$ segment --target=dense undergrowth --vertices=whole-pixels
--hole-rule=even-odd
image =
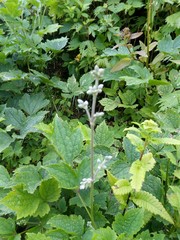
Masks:
[[[9,240],[61,240],[75,239],[91,240],[157,240],[180,239],[180,76],[179,68],[180,62],[180,23],[179,0],[56,0],[0,0],[0,239]]]

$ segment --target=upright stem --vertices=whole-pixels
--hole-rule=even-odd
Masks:
[[[94,116],[95,112],[95,108],[96,104],[97,94],[93,94],[92,106],[91,113],[90,128],[91,126],[91,136],[90,153],[90,164],[91,172],[91,176],[92,182],[91,180],[90,195],[90,200],[91,212],[91,216],[92,224],[95,228],[94,215],[94,134],[95,120]],[[96,84],[98,84],[98,81],[96,81]]]
[[[151,37],[152,25],[151,27],[152,23],[151,19],[152,17],[152,8],[153,0],[148,0],[147,7],[147,54],[146,67],[148,67],[149,61],[149,53],[150,49]]]

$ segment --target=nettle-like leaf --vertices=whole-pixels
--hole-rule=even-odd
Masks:
[[[49,126],[44,124],[38,125],[38,129],[42,131],[42,132],[48,139],[58,154],[62,159],[70,164],[72,163],[75,158],[79,155],[82,149],[83,145],[83,138],[80,129],[73,130],[69,125],[69,124],[61,119],[56,115],[53,121]]]
[[[174,222],[172,218],[166,210],[158,199],[151,194],[147,192],[143,191],[140,191],[135,193],[133,194],[135,195],[131,196],[131,200],[138,206],[143,208],[154,214],[156,214],[160,216],[164,219],[168,221],[169,223],[173,224]]]
[[[129,193],[133,190],[132,189],[131,185],[129,181],[125,179],[120,179],[122,180],[118,180],[112,187],[113,192],[116,198],[118,195],[124,195]]]
[[[8,147],[9,147],[9,146],[14,140],[6,133],[7,132],[1,129],[0,130],[0,153]]]
[[[24,190],[25,190],[29,193],[34,193],[38,186],[41,184],[42,178],[39,173],[37,167],[33,165],[29,165],[27,166],[23,166],[16,169],[9,185],[9,186],[13,186],[22,185]]]
[[[21,99],[20,98],[19,104],[20,108],[26,112],[27,114],[31,115],[35,114],[40,110],[48,105],[49,101],[50,100],[45,99],[45,97],[43,93],[32,94],[30,95],[26,93],[26,95],[25,93]]]
[[[111,111],[115,109],[120,103],[119,98],[117,98],[114,100],[108,98],[104,98],[99,101],[100,102],[103,107],[104,105],[104,111]]]
[[[48,40],[44,43],[42,43],[38,46],[44,49],[45,51],[49,51],[50,50],[54,52],[58,52],[63,48],[65,47],[68,41],[68,38],[66,37],[62,37],[58,39]]]
[[[74,169],[67,164],[63,162],[58,163],[60,164],[54,164],[43,167],[45,169],[46,169],[50,176],[54,177],[59,183],[60,187],[67,189],[74,189],[78,187],[79,185],[79,179]]]
[[[0,165],[0,187],[6,187],[10,181],[10,176],[8,172],[5,167]]]
[[[166,22],[171,26],[176,28],[180,28],[180,12],[179,12],[172,14],[166,18]]]
[[[102,145],[108,147],[112,146],[112,145],[114,141],[113,132],[112,133],[106,124],[104,120],[100,125],[97,126],[95,136],[95,144],[98,145]]]
[[[146,153],[148,154],[144,154],[141,160],[143,168],[146,170],[144,171],[148,171],[152,170],[155,165],[156,162],[154,158],[153,157],[152,153]]]
[[[131,166],[130,171],[131,174],[133,174],[131,178],[131,184],[132,188],[136,190],[136,191],[140,191],[141,188],[144,181],[145,177],[146,170],[144,169],[143,164],[140,160],[136,160]]]
[[[23,218],[24,217],[33,216],[33,215],[36,211],[38,208],[40,201],[39,195],[37,191],[33,194],[31,194],[26,191],[24,191],[22,186],[18,186],[14,188],[13,191],[9,192],[0,202],[1,203],[17,213],[17,219]]]
[[[54,202],[58,200],[60,196],[61,190],[59,186],[59,185],[58,181],[54,178],[50,178],[52,179],[48,179],[43,181],[42,182],[40,186],[39,191],[40,195],[45,202]]]
[[[11,218],[6,218],[0,217],[0,236],[3,237],[14,235],[16,233],[15,226],[15,221]]]
[[[180,37],[179,36],[177,37],[173,40],[170,35],[168,36],[167,36],[160,41],[158,43],[158,50],[161,52],[167,53],[171,55],[174,54],[179,54],[180,43],[179,39],[180,41]]]
[[[34,239],[39,240],[51,240],[51,237],[47,237],[45,234],[41,233],[26,233],[27,239],[28,240],[36,240]]]
[[[137,209],[132,209],[127,211],[124,216],[121,214],[119,214],[115,216],[115,220],[113,223],[113,228],[117,234],[121,234],[124,233],[126,237],[127,236],[132,236],[134,235],[143,227],[144,223],[144,210],[140,208],[135,208]],[[124,239],[126,239],[125,237]]]
[[[176,145],[180,145],[180,140],[172,138],[153,138],[152,141],[153,144],[161,144]]]
[[[167,196],[168,200],[172,206],[180,212],[180,187],[178,186],[170,186],[170,190],[169,188]]]
[[[116,240],[117,238],[116,233],[109,227],[105,228],[101,228],[94,231],[93,230],[93,235],[91,239],[94,240],[108,240],[106,239]]]
[[[82,236],[82,235],[84,231],[84,221],[81,216],[73,215],[68,216],[59,214],[51,218],[48,222],[49,225],[54,228],[62,230],[66,233],[70,234],[71,235],[78,236]]]

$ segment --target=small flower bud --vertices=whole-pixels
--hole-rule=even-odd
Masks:
[[[104,112],[96,112],[94,115],[95,119],[97,117],[102,117],[104,114]]]
[[[78,101],[78,107],[83,109],[87,109],[88,105],[88,101],[84,101],[80,99],[76,100]]]

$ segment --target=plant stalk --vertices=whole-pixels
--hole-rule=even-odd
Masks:
[[[146,66],[148,69],[149,61],[149,56],[151,39],[152,25],[152,10],[153,0],[148,0],[147,7],[147,53]]]

